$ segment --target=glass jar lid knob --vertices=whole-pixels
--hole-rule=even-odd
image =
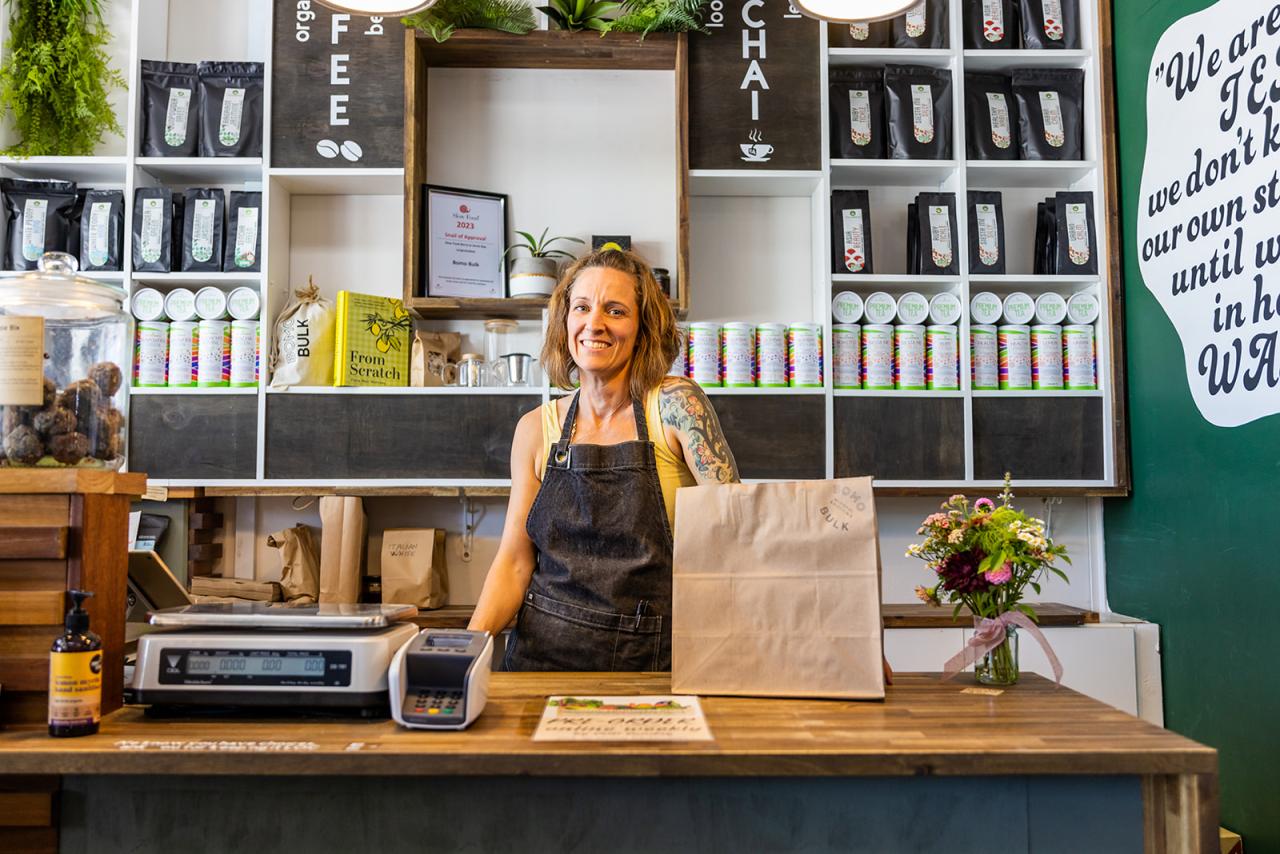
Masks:
[[[40,272],[58,275],[75,276],[79,268],[77,257],[65,252],[45,252],[37,261],[37,268]]]

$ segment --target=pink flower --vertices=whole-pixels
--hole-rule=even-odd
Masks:
[[[926,604],[935,606],[939,606],[940,604],[934,591],[919,584],[915,589],[915,593],[920,600]]]
[[[987,498],[981,498],[976,501],[974,506],[975,510],[982,511],[984,510],[989,511],[994,510],[995,506],[991,500]]]
[[[1006,583],[1012,579],[1012,566],[1011,562],[1006,562],[1001,566],[985,573],[986,579],[993,584],[1002,584]]]

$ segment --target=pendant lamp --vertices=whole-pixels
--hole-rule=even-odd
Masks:
[[[846,23],[874,22],[896,17],[921,1],[919,0],[792,0],[793,4],[804,14],[810,17],[831,22]]]
[[[319,0],[323,5],[338,11],[364,16],[389,16],[396,17],[405,16],[425,9],[434,4],[437,0],[429,0],[425,3],[418,0]]]

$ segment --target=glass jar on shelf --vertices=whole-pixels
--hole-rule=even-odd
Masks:
[[[133,321],[125,309],[125,290],[77,275],[78,264],[72,255],[50,252],[37,261],[37,271],[0,277],[0,466],[21,467],[77,466],[117,470],[123,467],[127,445],[127,376],[133,344]]]

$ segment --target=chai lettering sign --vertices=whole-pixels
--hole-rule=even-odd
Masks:
[[[1224,0],[1175,22],[1161,37],[1151,61],[1147,89],[1147,144],[1140,190],[1136,249],[1145,284],[1159,302],[1181,338],[1190,390],[1201,415],[1212,424],[1232,428],[1280,411],[1280,371],[1276,350],[1280,324],[1280,135],[1280,5],[1273,0]]]
[[[275,167],[403,167],[403,81],[404,27],[398,18],[355,16],[330,9],[316,0],[276,0],[272,64],[272,92],[271,165]]]
[[[691,169],[744,169],[793,170],[821,168],[820,22],[804,16],[794,6],[773,0],[710,0],[703,18],[710,34],[689,33],[689,144]]]

